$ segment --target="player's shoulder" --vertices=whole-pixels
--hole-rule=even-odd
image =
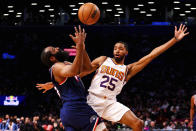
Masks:
[[[101,56],[97,58],[101,60],[104,61],[109,57],[105,56]]]
[[[101,56],[97,57],[94,61],[94,62],[103,63],[107,58],[107,56]]]
[[[109,57],[105,56],[100,56],[99,59],[100,61],[99,62],[100,64],[98,65],[102,65]]]
[[[98,67],[102,65],[107,58],[107,56],[100,56],[98,57],[92,61],[92,64],[97,66]]]
[[[52,67],[53,70],[58,69],[56,70],[61,69],[67,66],[73,64],[71,63],[66,61],[64,62],[56,62]]]
[[[126,65],[127,68],[130,69],[135,65],[136,65],[136,62]]]
[[[195,93],[194,95],[192,95],[191,99],[195,99],[196,95]]]
[[[191,100],[193,103],[196,99],[196,94],[195,94],[191,96]]]

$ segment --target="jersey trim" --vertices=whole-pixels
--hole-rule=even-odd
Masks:
[[[63,81],[58,84],[61,85],[65,83],[67,79],[67,76]]]
[[[107,57],[105,59],[99,67],[110,57],[105,56]]]
[[[51,76],[51,80],[53,76],[53,70],[52,72],[53,68],[53,65],[49,70]],[[67,77],[65,77],[63,81],[59,83],[57,82],[60,86],[61,85],[65,83],[67,79]]]
[[[95,131],[98,124],[99,118],[98,116],[95,122],[95,124],[93,128],[93,131]]]
[[[96,71],[91,81],[93,81],[93,80],[98,73],[99,69],[102,65],[109,57],[106,57],[104,61],[103,61],[101,65],[100,64]]]
[[[114,61],[113,58],[110,58],[115,65],[125,65],[123,64],[119,64]]]
[[[126,69],[124,82],[128,82],[127,81],[126,78],[127,80],[128,71],[128,67],[126,65]]]

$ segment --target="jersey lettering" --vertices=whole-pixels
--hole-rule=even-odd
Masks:
[[[112,91],[114,90],[116,86],[115,83],[119,81],[118,80],[114,78],[110,78],[109,76],[105,75],[101,78],[103,79],[105,79],[101,82],[100,87],[107,88]],[[108,86],[107,87],[107,85],[108,85]]]
[[[110,66],[103,65],[102,64],[100,73],[105,73],[113,76],[117,78],[121,81],[122,81],[125,75],[125,73],[116,69],[110,67]]]

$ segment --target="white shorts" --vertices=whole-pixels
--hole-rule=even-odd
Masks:
[[[119,122],[124,114],[131,109],[129,109],[129,108],[120,103],[115,100],[110,100],[102,98],[104,97],[100,97],[90,94],[87,97],[87,102],[93,109],[98,115],[106,120],[114,122]]]

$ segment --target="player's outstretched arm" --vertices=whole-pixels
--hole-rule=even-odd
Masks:
[[[79,25],[79,31],[75,36],[71,35],[70,36],[75,43],[76,45],[76,55],[74,60],[72,64],[56,63],[53,67],[53,72],[55,76],[64,77],[70,77],[75,76],[80,74],[83,62],[83,53],[84,43],[86,36],[85,30],[83,28],[83,31]]]
[[[177,31],[177,27],[175,25],[175,30],[174,34],[175,34],[173,38],[164,44],[152,50],[151,53],[145,56],[138,61],[134,63],[128,65],[128,73],[126,81],[127,79],[127,81],[149,64],[151,61],[164,52],[169,48],[173,46],[173,45],[179,41],[184,38],[184,36],[188,35],[189,33],[190,32],[186,33],[185,32],[187,31],[187,27],[184,27],[186,26],[181,24],[178,30]]]
[[[43,90],[42,94],[43,93],[44,93],[53,88],[54,88],[54,86],[52,82],[46,82],[48,83],[40,84],[36,84],[37,89],[39,90]]]

